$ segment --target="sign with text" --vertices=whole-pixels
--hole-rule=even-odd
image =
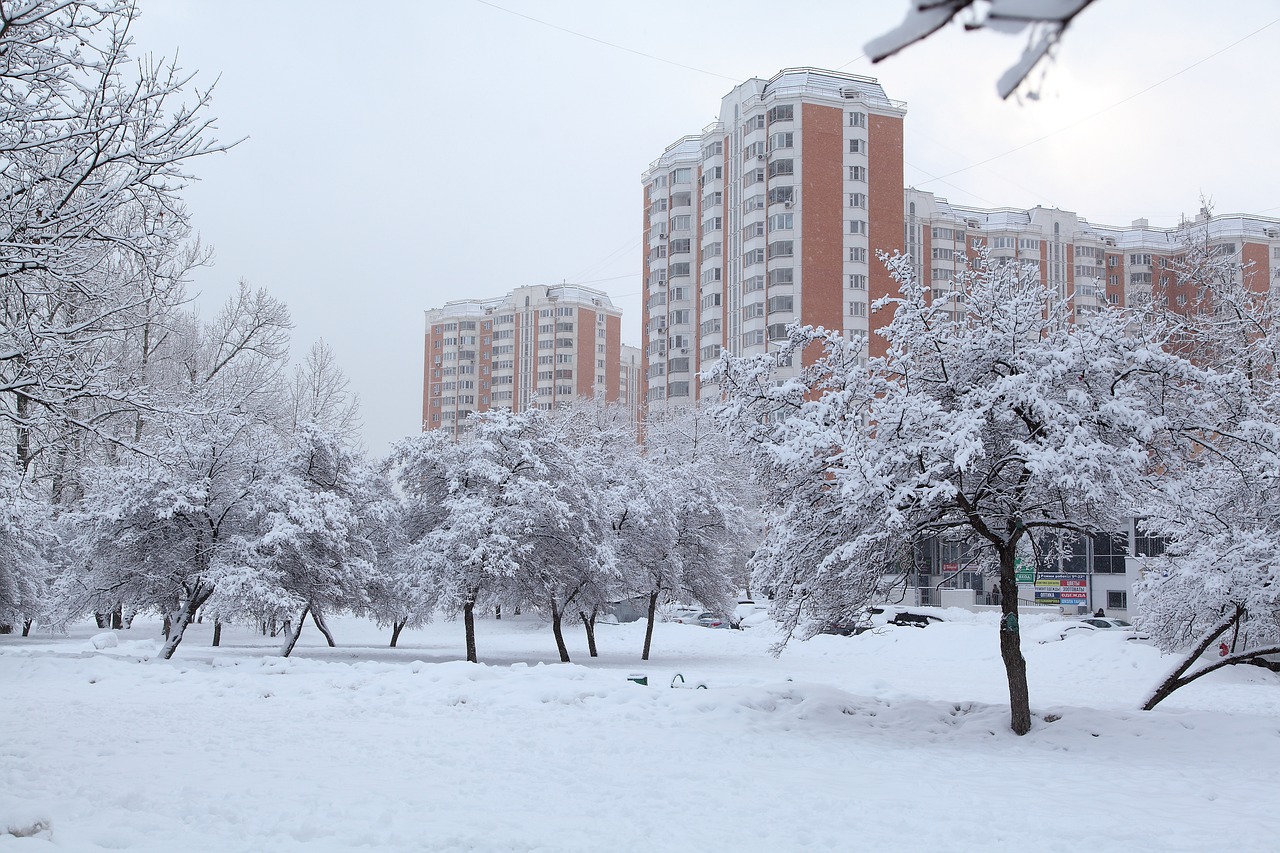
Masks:
[[[1083,574],[1059,573],[1040,573],[1035,580],[1035,604],[1054,605],[1087,605],[1087,576]]]

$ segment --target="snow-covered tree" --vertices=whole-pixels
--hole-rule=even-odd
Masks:
[[[1280,303],[1264,275],[1210,239],[1211,212],[1206,204],[1201,219],[1182,225],[1178,241],[1180,250],[1170,266],[1171,279],[1154,293],[1151,316],[1173,328],[1175,345],[1190,358],[1236,378],[1232,396],[1220,399],[1215,420],[1195,436],[1201,446],[1178,467],[1166,470],[1158,499],[1148,507],[1143,530],[1167,539],[1167,551],[1144,561],[1144,574],[1136,586],[1137,622],[1165,650],[1182,656],[1167,678],[1155,688],[1143,707],[1152,708],[1177,689],[1224,666],[1258,661],[1265,655],[1280,653],[1280,510],[1280,351]],[[1201,656],[1216,644],[1219,653],[1206,662]]]
[[[1020,735],[1031,729],[1030,704],[1018,622],[1015,560],[1029,533],[1116,530],[1148,493],[1153,467],[1186,451],[1187,435],[1198,420],[1187,398],[1204,392],[1213,379],[1162,347],[1162,342],[1126,312],[1106,310],[1071,322],[1069,308],[1046,289],[1032,270],[996,265],[983,253],[958,278],[952,292],[936,300],[917,279],[908,257],[883,258],[900,287],[900,296],[878,302],[874,310],[894,312],[883,330],[888,353],[862,361],[860,345],[823,330],[795,329],[786,355],[802,361],[823,350],[794,380],[775,385],[770,358],[724,359],[711,377],[727,394],[722,416],[738,426],[758,459],[765,481],[785,484],[771,491],[781,522],[773,525],[755,560],[759,573],[773,581],[781,607],[795,626],[807,610],[826,616],[835,604],[851,612],[870,602],[883,578],[894,575],[911,545],[930,535],[951,535],[987,552],[999,568],[1002,612],[998,639],[1009,685],[1012,729]]]
[[[18,464],[25,469],[47,447],[58,448],[74,431],[97,431],[105,422],[102,411],[134,403],[140,388],[115,359],[120,335],[145,326],[158,286],[170,287],[188,235],[187,215],[178,198],[194,158],[226,148],[212,139],[208,90],[186,93],[192,76],[150,58],[132,62],[130,29],[137,12],[132,4],[86,0],[39,0],[3,5],[0,26],[0,177],[0,421],[7,426]]]

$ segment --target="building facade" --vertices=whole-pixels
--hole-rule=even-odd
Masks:
[[[954,205],[930,193],[909,188],[904,191],[905,243],[921,278],[928,281],[935,296],[948,289],[956,273],[979,246],[985,246],[996,261],[1038,266],[1042,282],[1070,305],[1075,316],[1100,309],[1103,304],[1134,307],[1152,299],[1176,311],[1195,311],[1200,300],[1194,290],[1178,280],[1174,272],[1187,250],[1186,237],[1205,242],[1216,255],[1236,261],[1238,282],[1260,292],[1280,288],[1280,219],[1245,215],[1213,215],[1202,209],[1194,219],[1180,227],[1158,228],[1139,218],[1126,227],[1094,224],[1073,212],[1050,208],[982,208]]]
[[[647,406],[687,403],[715,393],[701,387],[698,375],[725,351],[746,355],[765,352],[786,340],[788,324],[797,321],[866,337],[869,329],[869,304],[892,289],[892,280],[875,260],[876,252],[904,249],[902,130],[905,105],[889,99],[875,78],[803,68],[784,70],[769,80],[751,79],[734,88],[722,101],[718,121],[673,143],[643,173],[643,305],[642,339],[644,399]]]
[[[636,394],[625,385],[628,377],[622,366],[621,312],[604,292],[576,285],[518,287],[502,297],[484,300],[458,300],[425,312],[423,429],[445,429],[460,437],[468,431],[467,414],[501,408],[522,411],[533,405],[546,409],[580,398],[619,401]]]

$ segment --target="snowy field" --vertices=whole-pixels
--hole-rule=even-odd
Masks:
[[[1133,710],[1172,662],[1149,646],[1099,634],[1026,648],[1036,726],[1025,738],[1011,735],[993,615],[919,628],[893,628],[856,637],[821,636],[770,657],[768,625],[740,632],[661,623],[655,631],[654,661],[640,664],[643,623],[598,627],[601,657],[590,660],[580,628],[568,633],[574,664],[558,664],[549,627],[528,618],[478,622],[480,665],[461,663],[461,625],[449,622],[403,633],[400,649],[386,649],[389,633],[359,620],[332,619],[339,647],[330,650],[310,626],[291,660],[274,657],[276,641],[228,627],[220,649],[210,648],[211,625],[193,625],[172,662],[148,661],[159,645],[155,623],[119,632],[119,647],[95,651],[88,625],[64,637],[0,637],[0,677],[6,696],[0,751],[0,832],[45,822],[51,828],[27,839],[0,833],[0,850],[149,851],[533,850],[1264,851],[1280,850],[1280,675],[1250,667],[1206,677],[1147,714]],[[675,674],[708,689],[669,689]],[[644,673],[648,687],[627,680]]]

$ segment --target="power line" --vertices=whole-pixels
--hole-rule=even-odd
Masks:
[[[1280,18],[1277,18],[1211,54],[1152,84],[1141,90],[1080,119],[1004,152],[937,177],[925,182],[943,179],[994,161],[1036,144],[1065,131],[1091,120],[1152,90],[1222,54],[1261,32],[1280,22]]]
[[[488,0],[474,0],[480,4],[555,30],[638,56],[666,64],[703,74],[731,81],[735,83],[740,82],[737,78],[731,77],[671,60],[601,39],[581,32],[569,29],[498,5]]]

